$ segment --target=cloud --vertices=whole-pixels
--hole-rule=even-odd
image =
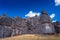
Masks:
[[[51,20],[52,19],[56,16],[55,15],[54,13],[50,15]]]
[[[30,11],[29,12],[29,13],[24,16],[27,17],[33,17],[37,15],[38,16],[41,14],[36,12]]]
[[[51,21],[54,22],[56,22],[56,20]]]
[[[54,13],[50,15],[51,20],[52,19],[56,16],[55,15]],[[56,20],[52,20],[52,22],[56,22]]]
[[[55,6],[56,6],[60,5],[60,0],[55,0]]]

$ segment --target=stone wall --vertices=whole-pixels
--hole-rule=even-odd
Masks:
[[[17,16],[18,17],[12,18],[11,18],[5,15],[1,16],[0,17],[0,38],[2,38],[14,36],[26,34],[52,34],[53,32],[53,34],[57,32],[54,30],[58,30],[54,28],[56,28],[56,26],[53,22],[52,24],[52,21],[48,15],[47,12],[43,11],[42,10],[42,15],[41,16],[37,16],[37,15],[34,17],[28,17],[24,19],[21,18]],[[58,26],[58,25],[57,24],[57,26]]]

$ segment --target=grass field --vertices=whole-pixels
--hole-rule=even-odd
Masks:
[[[7,38],[1,39],[0,40],[60,40],[60,36],[52,35],[43,35],[31,34],[27,34],[23,35],[17,36]]]

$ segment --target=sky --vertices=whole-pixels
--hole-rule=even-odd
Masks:
[[[36,15],[40,16],[38,15],[40,15],[42,10],[46,10],[48,14],[51,18],[53,21],[60,21],[60,0],[0,0],[0,14],[1,16],[4,12],[7,16],[12,17],[18,16],[24,18],[27,16],[32,17]]]

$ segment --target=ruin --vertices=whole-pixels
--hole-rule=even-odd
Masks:
[[[46,11],[42,11],[42,15],[41,16],[37,16],[37,15],[34,17],[27,17],[24,19],[18,16],[14,17],[16,18],[11,18],[5,15],[5,14],[1,16],[0,17],[0,38],[10,37],[13,36],[27,34],[51,34],[60,33],[60,22],[57,22],[53,23],[51,19],[48,15]]]

